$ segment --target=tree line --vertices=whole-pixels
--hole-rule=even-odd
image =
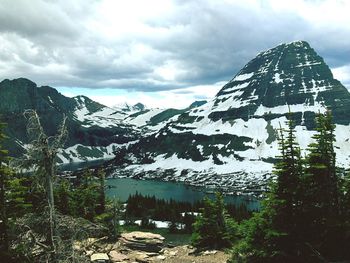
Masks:
[[[170,222],[170,230],[174,232],[178,232],[176,226],[179,224],[183,224],[184,228],[182,232],[191,233],[193,232],[193,224],[198,213],[204,205],[205,200],[192,203],[190,202],[186,202],[176,201],[172,199],[169,200],[159,199],[154,196],[144,196],[137,192],[129,197],[126,202],[126,207],[123,219],[128,223],[132,223],[137,219],[141,219],[145,223],[149,221],[150,219]],[[238,206],[234,204],[225,204],[225,208],[228,212],[228,214],[236,220],[241,221],[252,216],[252,211],[248,210],[245,204]],[[144,226],[152,227],[152,225],[143,224]],[[192,213],[196,211],[196,214]]]

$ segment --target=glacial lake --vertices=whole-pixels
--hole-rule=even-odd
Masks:
[[[106,191],[107,198],[117,198],[124,202],[128,199],[129,195],[133,195],[137,192],[143,195],[154,196],[159,199],[163,199],[168,200],[172,199],[177,201],[194,202],[202,200],[204,196],[209,196],[209,198],[213,198],[215,194],[207,193],[208,189],[189,186],[182,183],[148,180],[141,180],[126,178],[112,178],[107,180],[106,185],[109,186]],[[256,199],[254,197],[241,195],[237,196],[227,195],[224,198],[226,203],[234,204],[238,206],[244,202],[249,210],[258,210],[260,207],[260,202]]]

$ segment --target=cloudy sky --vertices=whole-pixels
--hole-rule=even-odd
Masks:
[[[211,98],[229,80],[251,59],[259,52],[285,42],[296,40],[306,40],[323,57],[335,75],[350,90],[350,1],[340,0],[187,0],[114,0],[0,0],[0,79],[23,77],[31,79],[39,85],[48,85],[54,87],[67,96],[83,94],[110,106],[124,102],[135,103],[140,101],[151,107],[185,107],[193,101]]]

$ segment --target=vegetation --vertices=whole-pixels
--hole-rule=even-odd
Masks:
[[[189,233],[193,233],[193,224],[195,221],[196,217],[192,212],[201,212],[208,204],[212,204],[211,200],[207,198],[200,202],[193,203],[187,202],[181,202],[173,200],[166,201],[162,199],[158,199],[154,196],[144,196],[138,193],[135,194],[128,197],[125,215],[126,222],[132,222],[138,219],[142,219],[143,227],[146,228],[154,228],[155,225],[149,224],[149,219],[165,221],[169,221],[169,231],[176,232],[180,232],[176,230],[181,223],[184,226],[181,232]],[[246,206],[244,205],[237,207],[233,204],[224,205],[225,216],[234,218],[238,222],[251,217],[252,212],[248,211]],[[213,205],[217,205],[216,200]]]
[[[8,159],[6,150],[2,149],[1,144],[6,137],[3,132],[5,124],[0,123],[0,251],[8,252],[9,246],[9,239],[8,234],[9,226],[7,210],[7,203],[6,205],[8,186],[9,174],[9,170],[7,166],[7,161]]]
[[[287,132],[281,129],[279,138],[281,153],[279,160],[275,167],[276,181],[271,184],[270,192],[264,202],[262,211],[255,214],[252,218],[241,225],[240,230],[242,238],[234,247],[231,262],[324,262],[349,260],[350,256],[347,248],[350,244],[348,219],[344,216],[348,210],[348,201],[347,196],[349,191],[348,176],[344,178],[338,173],[335,164],[335,155],[333,145],[335,140],[331,114],[327,113],[316,118],[317,126],[317,132],[314,136],[315,143],[310,145],[308,155],[303,159],[300,155],[300,150],[295,138],[295,132],[293,128],[293,122],[289,120]]]
[[[194,224],[194,232],[192,236],[192,245],[200,249],[205,249],[212,248],[216,249],[225,248],[231,247],[234,242],[237,238],[237,233],[238,225],[236,221],[229,217],[225,208],[224,203],[223,196],[219,193],[216,194],[216,199],[213,201],[207,198],[204,199],[203,208],[200,210],[201,214],[197,218]]]

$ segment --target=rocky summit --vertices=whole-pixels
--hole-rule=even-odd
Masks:
[[[125,168],[116,170],[115,175],[125,175],[183,181],[196,185],[223,186],[229,189],[240,188],[254,190],[261,188],[272,173],[273,164],[278,153],[277,131],[280,126],[285,127],[288,113],[291,112],[291,117],[295,123],[296,135],[303,151],[305,151],[314,133],[315,123],[315,114],[324,112],[328,109],[332,111],[335,125],[337,158],[339,166],[348,166],[350,159],[349,152],[350,122],[350,94],[340,82],[334,78],[330,69],[321,57],[305,41],[298,41],[287,44],[283,44],[259,54],[242,68],[218,93],[212,100],[198,107],[188,110],[174,118],[159,130],[142,138],[137,142],[120,151],[114,162],[130,164]]]

